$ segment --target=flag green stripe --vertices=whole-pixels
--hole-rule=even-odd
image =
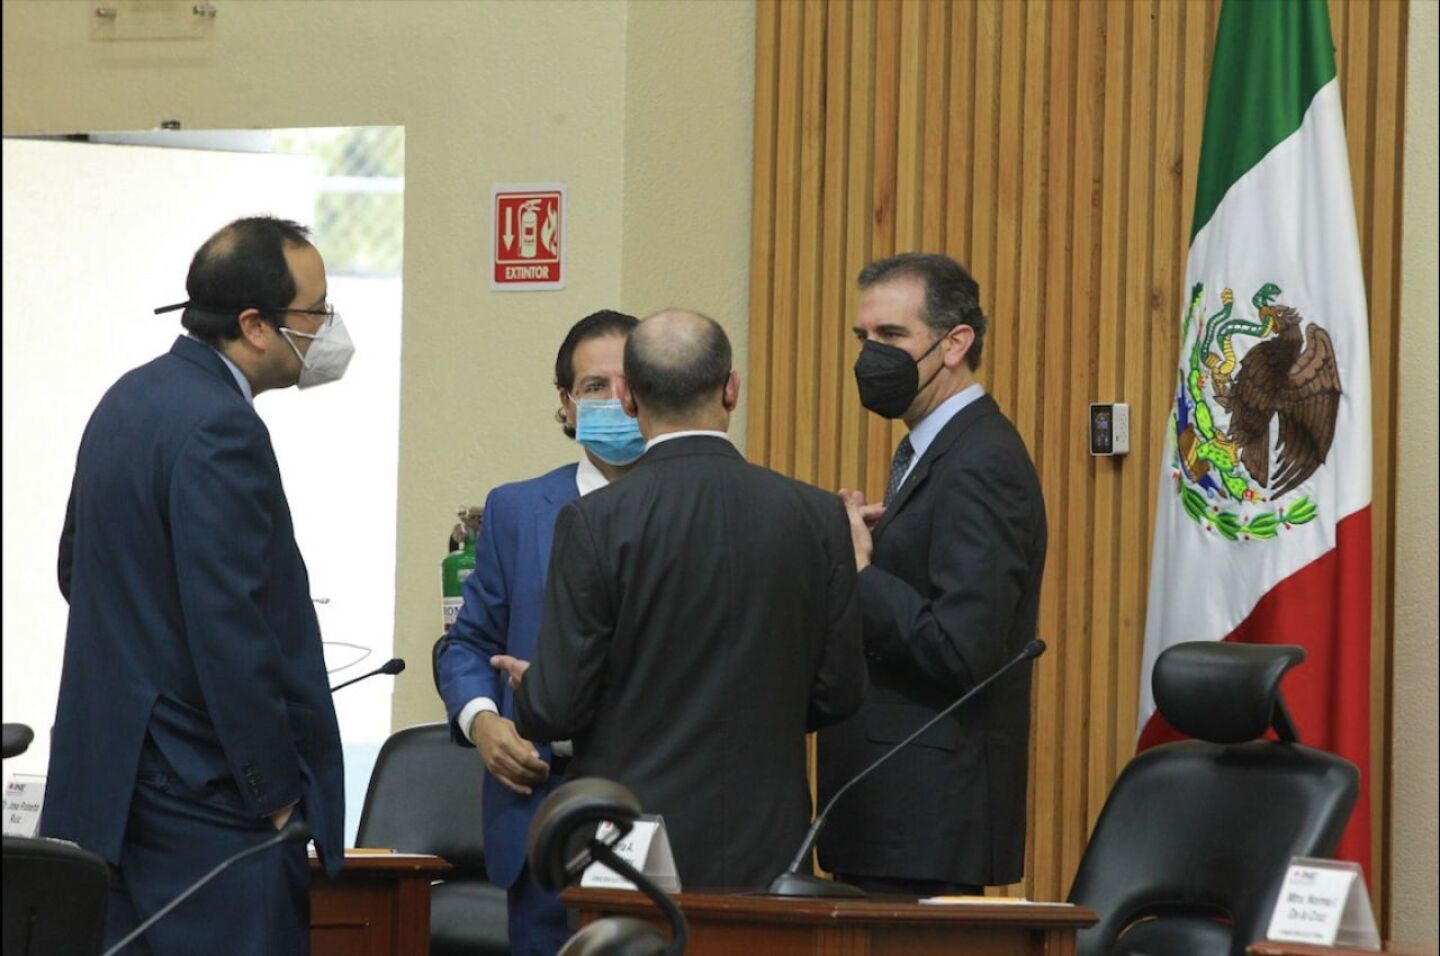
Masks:
[[[1279,143],[1297,130],[1316,92],[1337,75],[1326,0],[1225,0],[1218,26],[1202,144],[1191,239],[1207,224],[1229,188]]]

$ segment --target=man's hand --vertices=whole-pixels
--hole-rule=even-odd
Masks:
[[[885,514],[884,504],[865,504],[864,491],[841,489],[839,493],[844,505],[849,519],[856,558],[857,571],[862,571],[870,564],[873,551],[872,531],[874,527]]]
[[[270,821],[277,831],[283,830],[293,813],[296,803],[284,808],[269,816]]]
[[[540,759],[538,752],[531,743],[520,737],[513,722],[491,711],[481,711],[472,723],[470,736],[486,767],[502,785],[519,794],[528,795],[533,794],[533,786],[545,781],[549,774],[549,765]]]
[[[508,676],[509,687],[513,690],[518,688],[526,671],[531,663],[508,655],[495,655],[490,658],[490,664],[494,669],[504,671]]]

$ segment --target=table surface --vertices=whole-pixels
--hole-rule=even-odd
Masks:
[[[1253,956],[1372,956],[1377,951],[1343,947],[1325,947],[1298,943],[1263,941],[1252,944],[1246,951]],[[1383,952],[1392,956],[1435,956],[1440,949],[1436,943],[1425,944],[1391,943],[1385,946]]]
[[[410,871],[438,875],[452,868],[450,864],[441,858],[428,854],[356,852],[348,848],[345,853],[342,875],[385,874]],[[312,877],[323,877],[323,872],[319,858],[312,856],[309,861]]]
[[[767,920],[775,922],[809,922],[915,924],[936,923],[1006,925],[1034,925],[1086,927],[1098,921],[1095,913],[1087,908],[1057,903],[997,903],[922,904],[908,898],[785,898],[724,891],[700,893],[681,893],[672,897],[686,915],[704,916],[712,920]],[[644,915],[657,913],[653,903],[641,893],[624,890],[571,888],[561,894],[562,903],[581,910]]]

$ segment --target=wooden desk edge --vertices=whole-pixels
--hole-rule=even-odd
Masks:
[[[922,904],[917,902],[876,899],[798,899],[716,892],[712,893],[682,893],[672,897],[686,915],[704,915],[712,919],[752,920],[758,917],[780,922],[812,922],[823,920],[845,923],[882,922],[905,923],[929,923],[938,922],[1085,928],[1098,921],[1097,914],[1085,907],[1056,904]],[[658,912],[649,899],[636,891],[571,888],[561,894],[562,904],[588,912],[653,915]]]
[[[1384,956],[1435,956],[1440,950],[1440,944],[1387,943],[1381,951],[1363,950],[1346,947],[1327,947],[1296,943],[1276,942],[1266,940],[1253,943],[1247,949],[1247,953],[1253,956],[1356,956],[1380,953]]]
[[[409,872],[430,874],[436,877],[452,869],[452,865],[438,856],[413,854],[346,854],[341,876],[402,872]],[[309,861],[312,874],[323,873],[321,860],[312,856]]]

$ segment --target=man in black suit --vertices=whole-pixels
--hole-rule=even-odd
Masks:
[[[694,313],[667,310],[643,321],[626,342],[621,400],[647,437],[647,450],[627,477],[564,507],[557,520],[536,658],[527,673],[520,662],[504,661],[513,679],[524,673],[517,695],[518,730],[530,741],[574,740],[571,776],[605,776],[630,786],[647,812],[663,814],[683,886],[761,888],[785,868],[811,820],[804,734],[855,712],[866,686],[854,558],[844,506],[838,498],[745,461],[724,434],[740,391],[728,340],[716,322]]]
[[[861,272],[855,335],[864,344],[854,370],[863,406],[887,418],[902,418],[910,430],[895,453],[884,504],[866,505],[862,493],[843,490],[855,545],[871,691],[858,715],[819,736],[819,797],[822,803],[850,778],[1008,660],[1034,638],[1046,542],[1045,510],[1036,472],[1020,436],[976,380],[987,322],[979,306],[978,285],[958,263],[941,255],[907,254],[873,263]],[[820,841],[820,863],[842,879],[872,891],[918,896],[963,892],[1019,880],[1023,869],[1031,671],[1028,663],[1017,668],[889,761],[839,802]]]

